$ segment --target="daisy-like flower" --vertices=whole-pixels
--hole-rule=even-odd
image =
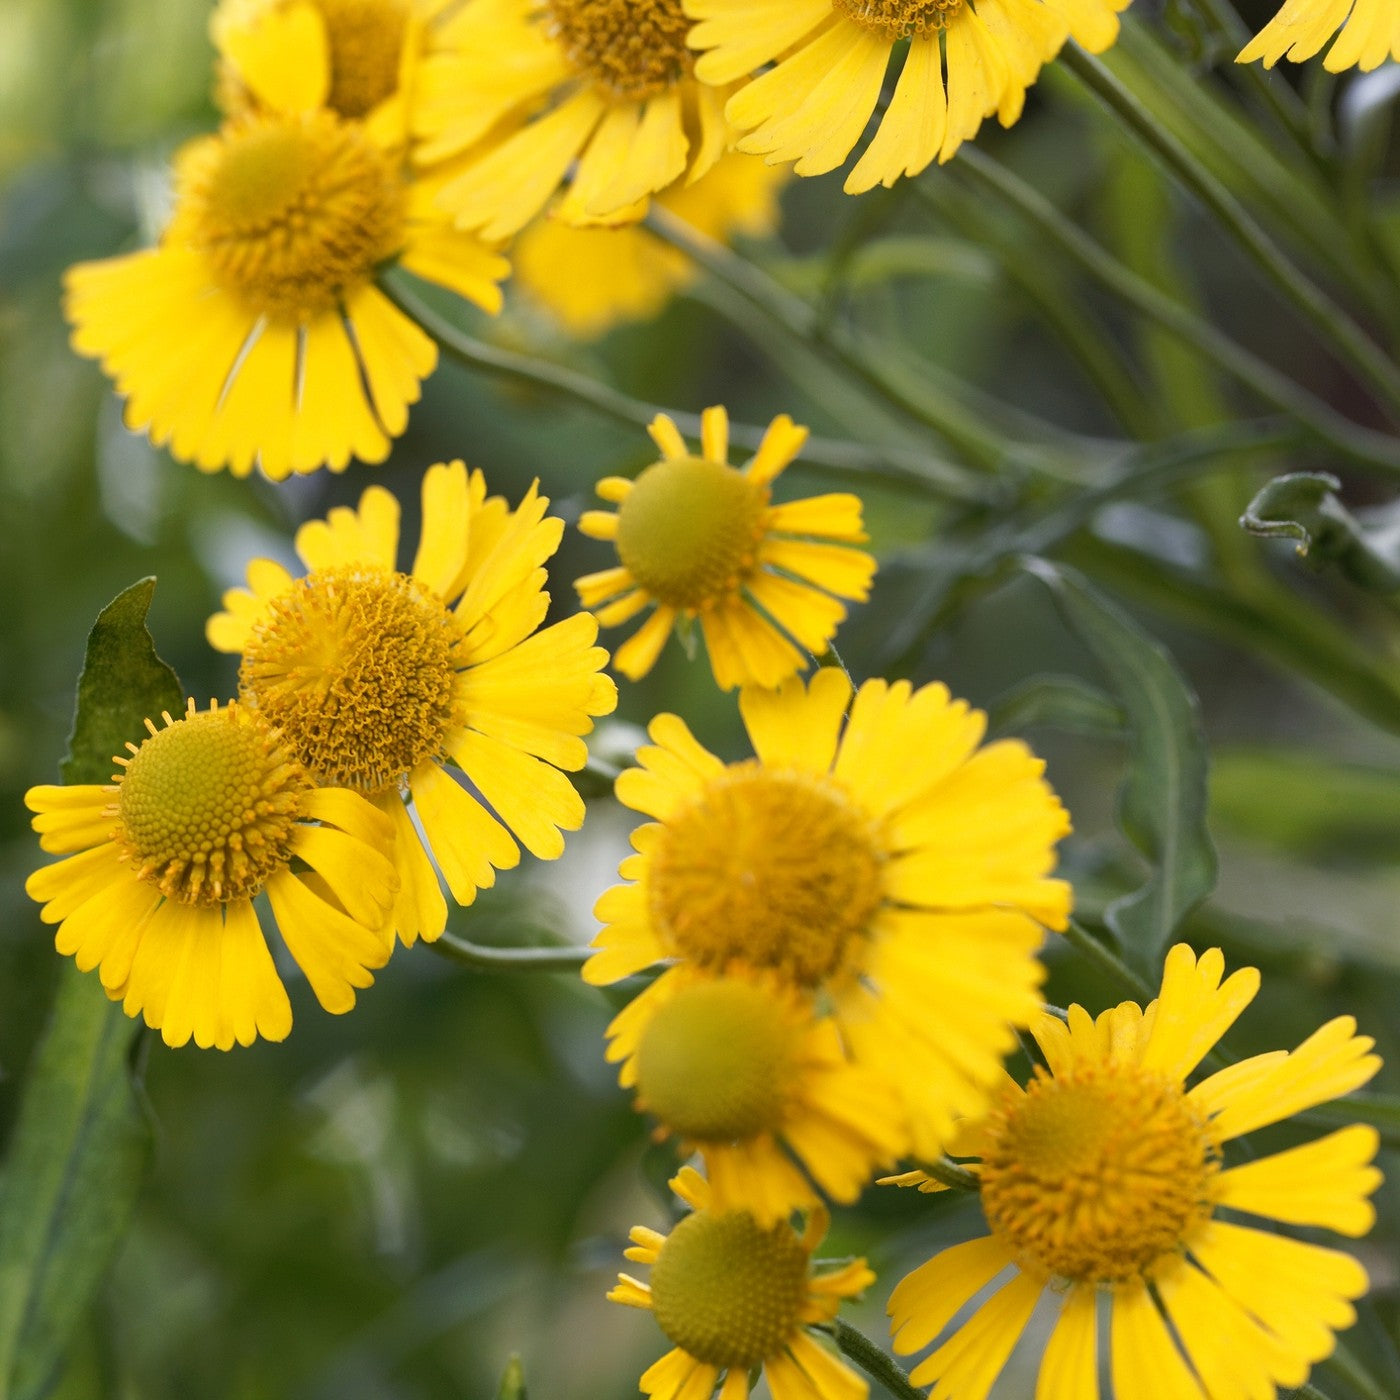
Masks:
[[[513,512],[500,497],[487,497],[483,476],[456,462],[429,468],[422,483],[422,534],[409,572],[398,570],[399,505],[386,489],[368,487],[357,510],[342,507],[298,530],[295,547],[309,572],[299,579],[266,558],[248,566],[249,590],[231,589],[206,629],[213,647],[240,654],[240,696],[279,727],[285,743],[318,781],[360,792],[393,823],[401,888],[393,920],[404,942],[438,937],[445,928],[447,909],[424,839],[457,902],[467,904],[503,870],[518,865],[521,845],[543,859],[562,854],[565,831],[581,826],[585,806],[563,771],[583,768],[592,717],[611,712],[617,700],[593,618],[581,613],[539,631],[548,607],[543,564],[559,544],[563,522],[544,516],[548,503],[533,487]],[[452,776],[449,763],[466,775],[479,798]],[[411,799],[423,832],[421,841],[407,807]]]
[[[357,793],[317,785],[266,720],[236,703],[198,713],[191,699],[187,714],[159,729],[148,719],[149,738],[114,760],[123,770],[110,785],[37,786],[25,795],[44,850],[67,857],[30,875],[25,890],[42,905],[42,920],[57,924],[56,947],[86,972],[96,967],[108,996],[161,1032],[167,1045],[231,1046],[287,1036],[293,1016],[252,902],[264,892],[283,940],[327,1012],[347,1012],[395,946],[389,917],[398,884],[391,858],[394,826]]]
[[[712,976],[688,966],[654,983],[623,1010],[609,1027],[609,1061],[621,1060],[620,1083],[635,1092],[636,1106],[657,1118],[659,1136],[678,1135],[685,1151],[702,1153],[715,1210],[746,1207],[764,1228],[813,1203],[812,1180],[836,1201],[853,1202],[879,1166],[898,1158],[906,1143],[903,1106],[890,1085],[868,1069],[850,1063],[832,1020],[816,1016],[808,997],[768,976]]]
[[[722,112],[728,91],[695,82],[681,0],[470,0],[434,27],[421,69],[413,116],[417,159],[425,165],[452,160],[439,200],[463,228],[477,229],[488,239],[509,237],[539,214],[568,177],[568,189],[556,212],[570,223],[639,218],[647,198],[683,178],[694,182],[713,166],[731,139]]]
[[[512,247],[514,281],[531,301],[543,307],[575,338],[595,338],[622,321],[649,319],[659,313],[674,293],[693,281],[698,273],[692,260],[635,222],[612,226],[576,226],[545,214],[523,230]],[[753,157],[728,153],[706,175],[692,184],[679,180],[656,197],[659,204],[711,239],[728,244],[737,235],[760,237],[773,233],[779,221],[779,191],[789,172]]]
[[[1365,1271],[1351,1255],[1277,1233],[1276,1224],[1325,1228],[1358,1237],[1372,1226],[1378,1135],[1371,1126],[1353,1125],[1301,1146],[1225,1165],[1227,1143],[1362,1086],[1380,1066],[1351,1017],[1336,1018],[1292,1051],[1255,1056],[1186,1087],[1186,1080],[1258,991],[1258,972],[1244,968],[1226,979],[1219,949],[1197,957],[1182,943],[1169,951],[1159,998],[1145,1010],[1126,1002],[1094,1019],[1075,1005],[1064,1022],[1045,1014],[1031,1027],[1048,1063],[1024,1090],[1008,1080],[995,1110],[962,1133],[956,1150],[980,1156],[981,1202],[991,1233],[942,1252],[898,1284],[890,1300],[897,1352],[914,1352],[935,1339],[965,1304],[1006,1270],[1006,1283],[911,1374],[915,1382],[934,1382],[931,1399],[983,1400],[1047,1287],[1061,1300],[1042,1361],[1037,1400],[1098,1400],[1098,1295],[1108,1298],[1111,1393],[1120,1400],[1148,1394],[1167,1400],[1261,1400],[1304,1383],[1312,1364],[1332,1353],[1335,1331],[1355,1321],[1351,1302],[1367,1288]],[[1222,1209],[1269,1222],[1265,1227],[1222,1218]]]
[[[346,119],[363,121],[380,145],[402,144],[407,138],[409,98],[424,28],[438,0],[221,0],[210,20],[211,33],[220,57],[218,94],[223,108],[235,114],[258,104],[283,113],[327,108]]]
[[[1237,62],[1263,61],[1265,68],[1272,68],[1283,56],[1300,63],[1316,55],[1332,36],[1341,31],[1324,60],[1325,70],[1338,73],[1354,66],[1368,73],[1389,59],[1400,59],[1400,11],[1388,0],[1287,0],[1274,18],[1238,55]]]
[[[765,154],[771,161],[795,161],[798,175],[818,175],[839,166],[858,143],[878,102],[894,49],[908,40],[894,94],[866,150],[844,184],[852,194],[920,172],[934,159],[947,161],[993,112],[1006,127],[1019,118],[1027,89],[1069,36],[1094,53],[1108,48],[1118,36],[1118,13],[1128,0],[685,0],[687,12],[699,22],[690,35],[690,46],[706,51],[696,62],[696,74],[704,83],[731,84],[770,62],[776,64],[730,97],[725,114],[733,125],[750,133],[739,142],[739,150]]]
[[[681,959],[657,984],[683,976],[685,963],[719,975],[751,968],[824,1000],[855,1062],[894,1086],[910,1109],[919,1155],[938,1153],[956,1115],[978,1112],[1020,1027],[1039,1014],[1041,925],[1063,928],[1070,904],[1069,885],[1050,877],[1056,842],[1070,830],[1067,814],[1042,777],[1043,765],[1020,741],[1004,740],[979,748],[986,718],[934,683],[913,692],[907,682],[868,681],[854,697],[843,673],[824,668],[806,686],[796,677],[775,691],[746,686],[739,705],[758,758],[726,765],[698,744],[679,717],[661,714],[649,727],[653,741],[615,784],[619,801],[655,819],[637,830],[620,873],[628,882],[604,893],[594,911],[603,924],[583,976],[604,985],[665,959]]]
[[[693,1209],[666,1235],[644,1227],[634,1227],[626,1258],[652,1266],[649,1285],[622,1273],[609,1300],[651,1311],[673,1348],[641,1376],[640,1389],[655,1400],[707,1400],[723,1376],[718,1400],[746,1400],[750,1372],[761,1367],[775,1400],[863,1400],[869,1390],[864,1380],[806,1330],[835,1318],[841,1300],[863,1292],[876,1278],[861,1258],[831,1271],[813,1272],[811,1256],[827,1230],[826,1210],[813,1205],[800,1235],[785,1219],[766,1226],[745,1209],[717,1209],[708,1183],[691,1168],[683,1168],[670,1186]]]
[[[311,102],[326,86],[326,56],[312,29],[292,27],[276,43],[251,44],[239,52],[241,77],[260,99],[215,134],[191,141],[176,155],[174,213],[157,248],[68,269],[65,306],[77,352],[98,359],[126,400],[125,423],[201,469],[247,475],[256,463],[273,480],[326,465],[343,471],[352,457],[373,463],[385,459],[438,356],[435,344],[374,285],[380,266],[390,260],[495,312],[508,263],[476,239],[452,228],[434,208],[433,187],[407,177],[400,151],[381,144],[370,128]],[[291,77],[309,75],[308,91],[288,89]],[[297,5],[288,13],[303,16],[313,7]]]
[[[857,496],[833,494],[772,506],[770,484],[798,455],[809,434],[784,414],[772,421],[756,454],[742,471],[728,466],[728,418],[723,407],[711,407],[702,416],[702,455],[691,454],[672,420],[659,414],[648,430],[663,455],[634,481],[612,476],[598,482],[597,494],[618,506],[617,512],[587,511],[578,522],[583,534],[615,543],[620,565],[576,580],[580,600],[605,627],[621,624],[651,606],[651,616],[614,654],[615,669],[635,681],[650,671],[678,619],[698,619],[717,685],[726,690],[748,682],[772,688],[809,664],[808,654],[823,653],[847,611],[841,599],[865,600],[876,566],[874,558],[854,546],[866,540]]]

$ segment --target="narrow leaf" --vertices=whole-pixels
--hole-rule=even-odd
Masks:
[[[1087,645],[1104,671],[1126,715],[1129,741],[1129,766],[1120,795],[1119,822],[1125,833],[1153,866],[1142,887],[1112,903],[1105,912],[1106,922],[1140,966],[1154,971],[1159,956],[1187,914],[1214,886],[1217,860],[1207,826],[1207,752],[1194,693],[1165,649],[1143,633],[1128,615],[1094,590],[1082,576],[1040,559],[1028,559],[1024,567],[1046,585],[1067,626]]]
[[[109,1002],[96,978],[65,961],[47,1028],[30,1067],[0,1189],[0,1400],[40,1400],[57,1382],[73,1331],[85,1314],[131,1219],[148,1152],[149,1132],[135,1092],[130,1065],[141,1026]],[[178,711],[183,697],[176,675],[157,656],[144,622],[155,583],[151,578],[130,587],[102,612],[90,634],[69,753],[62,767],[66,782],[107,782],[114,758],[127,740],[140,741],[146,716]]]
[[[497,1400],[527,1400],[527,1396],[522,1359],[519,1353],[512,1353],[508,1361],[500,1383]]]

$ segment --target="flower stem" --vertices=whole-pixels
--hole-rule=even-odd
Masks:
[[[830,1332],[842,1353],[899,1400],[927,1400],[926,1394],[912,1383],[908,1375],[888,1354],[839,1317],[831,1325]]]
[[[1131,968],[1079,923],[1071,919],[1062,933],[1064,939],[1099,970],[1145,1004],[1155,996],[1154,990]]]
[[[1290,260],[1221,183],[1179,140],[1160,126],[1132,93],[1098,60],[1071,43],[1060,59],[1201,202],[1284,296],[1326,338],[1340,358],[1352,368],[1392,412],[1400,412],[1400,371],[1385,351],[1328,294],[1308,278]]]
[[[399,276],[391,274],[380,280],[384,294],[434,341],[443,355],[466,367],[553,392],[624,424],[647,427],[659,412],[671,416],[685,436],[700,437],[700,415],[681,413],[622,394],[603,383],[567,367],[489,344],[456,328],[410,291]],[[986,504],[996,495],[995,487],[950,462],[917,451],[868,446],[854,442],[812,437],[805,444],[800,458],[805,467],[849,480],[877,478],[952,501]],[[734,423],[729,433],[737,445],[754,451],[766,431],[760,427]]]
[[[977,1175],[960,1166],[945,1156],[934,1161],[923,1164],[925,1174],[953,1190],[976,1193],[980,1192],[981,1182]]]
[[[478,971],[502,972],[521,971],[576,972],[590,955],[590,950],[576,947],[491,947],[477,944],[445,931],[439,938],[428,945],[437,953],[459,964]]]

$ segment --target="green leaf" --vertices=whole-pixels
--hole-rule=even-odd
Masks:
[[[497,1400],[527,1400],[527,1396],[522,1359],[519,1353],[512,1353],[504,1370],[498,1392]]]
[[[1295,539],[1298,555],[1318,569],[1330,564],[1338,568],[1353,582],[1372,591],[1390,593],[1400,590],[1400,520],[1393,509],[1370,513],[1366,524],[1350,513],[1335,493],[1341,489],[1341,481],[1328,473],[1301,473],[1284,474],[1268,482],[1255,496],[1240,519],[1241,526],[1250,533],[1265,538]]]
[[[1064,620],[1092,652],[1106,674],[1126,716],[1129,740],[1129,768],[1120,794],[1119,821],[1125,833],[1153,866],[1144,885],[1107,907],[1105,920],[1137,964],[1154,972],[1159,956],[1187,914],[1214,886],[1217,860],[1206,822],[1208,760],[1195,694],[1165,649],[1143,633],[1127,614],[1094,590],[1082,576],[1040,559],[1027,559],[1024,568],[1046,585]]]
[[[141,1026],[109,1002],[96,978],[66,960],[50,1018],[28,1074],[0,1188],[0,1400],[40,1400],[58,1380],[73,1331],[85,1314],[132,1217],[149,1148],[149,1134],[130,1071]],[[155,583],[151,578],[130,587],[102,612],[90,634],[69,753],[62,767],[66,782],[108,782],[113,758],[127,740],[140,740],[146,716],[180,709],[183,695],[174,673],[157,656],[144,622]]]
[[[1067,675],[1037,675],[1029,678],[1000,697],[989,706],[989,729],[993,734],[1014,733],[1029,727],[1040,726],[1096,737],[1121,737],[1124,726],[1124,710],[1102,691],[1076,677]]]

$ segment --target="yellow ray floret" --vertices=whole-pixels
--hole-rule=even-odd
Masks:
[[[842,1299],[857,1295],[875,1280],[862,1258],[832,1270],[813,1271],[811,1256],[828,1228],[825,1209],[813,1205],[800,1234],[784,1219],[766,1225],[747,1210],[725,1208],[715,1198],[711,1183],[686,1167],[670,1185],[692,1209],[666,1236],[645,1227],[633,1228],[627,1259],[651,1266],[649,1284],[623,1274],[608,1298],[625,1305],[649,1310],[674,1348],[642,1375],[639,1388],[654,1400],[707,1400],[719,1385],[719,1400],[746,1400],[751,1372],[761,1370],[775,1400],[865,1400],[869,1387],[827,1344],[818,1342],[808,1329],[834,1319]]]
[[[794,161],[798,175],[818,175],[840,166],[860,141],[877,106],[895,47],[908,40],[893,95],[866,150],[846,180],[845,189],[854,194],[922,171],[932,160],[947,161],[993,113],[1007,127],[1020,116],[1026,90],[1069,37],[1095,53],[1112,45],[1126,0],[756,0],[685,0],[686,10],[697,22],[688,43],[702,52],[695,69],[702,82],[730,84],[773,64],[729,99],[725,116],[746,133],[738,147],[777,162]]]
[[[868,681],[854,697],[843,673],[824,668],[806,685],[794,678],[775,691],[746,686],[739,701],[757,758],[726,765],[697,743],[679,717],[659,715],[649,727],[653,742],[617,781],[618,800],[654,819],[632,836],[636,852],[620,868],[627,882],[603,894],[594,911],[603,924],[584,978],[604,985],[667,958],[683,960],[660,980],[676,978],[687,964],[716,975],[755,970],[825,1000],[855,1063],[894,1087],[913,1114],[921,1154],[941,1151],[956,1118],[982,1106],[1020,1027],[1038,1015],[1042,926],[1064,927],[1071,899],[1068,884],[1052,877],[1056,842],[1069,831],[1068,816],[1043,779],[1043,764],[1020,742],[1005,740],[979,748],[986,720],[942,687]]]
[[[1323,63],[1326,70],[1339,73],[1353,66],[1368,73],[1390,59],[1400,59],[1400,12],[1390,0],[1287,0],[1277,14],[1238,55],[1237,62],[1260,60],[1269,69],[1283,57],[1299,63],[1315,56],[1334,35],[1338,35]]]
[[[428,851],[435,859],[455,900],[465,905],[520,859],[520,846],[547,860],[563,853],[563,832],[581,826],[585,806],[564,773],[584,767],[593,717],[611,712],[617,700],[593,619],[581,613],[541,630],[548,604],[543,563],[556,550],[563,528],[533,486],[515,511],[487,492],[483,476],[458,462],[430,467],[422,484],[422,532],[410,570],[398,569],[399,505],[389,491],[371,486],[356,509],[340,508],[300,528],[295,545],[309,572],[297,579],[269,559],[250,563],[247,589],[231,590],[206,630],[215,648],[241,654],[240,695],[278,725],[287,743],[314,777],[362,792],[398,830],[396,860],[402,884],[393,921],[405,943],[438,937],[446,925],[446,905]],[[411,802],[423,830],[421,840],[407,809]],[[465,774],[477,796],[462,785],[453,772]]]
[[[725,690],[744,683],[775,687],[825,650],[847,612],[842,599],[864,601],[875,571],[875,559],[855,546],[866,540],[857,496],[835,494],[772,505],[770,483],[799,455],[808,433],[784,414],[773,420],[752,460],[741,470],[728,466],[728,421],[724,408],[713,407],[703,414],[701,455],[691,453],[671,420],[660,414],[649,430],[663,457],[633,481],[610,476],[597,484],[598,495],[618,505],[618,512],[587,511],[579,528],[590,536],[615,542],[620,565],[575,581],[580,598],[604,626],[620,624],[650,609],[644,624],[615,652],[615,669],[634,680],[649,672],[679,619],[698,619],[716,681]]]
[[[461,227],[477,230],[488,239],[508,237],[527,225],[566,184],[558,215],[571,222],[640,218],[646,199],[681,179],[696,181],[712,167],[730,140],[721,110],[728,92],[695,82],[680,0],[468,0],[433,29],[421,70],[413,117],[418,162],[428,167],[447,162],[440,201]]]
[[[1291,1054],[1271,1053],[1233,1065],[1188,1088],[1185,1081],[1258,991],[1258,973],[1246,968],[1226,978],[1219,949],[1197,957],[1182,943],[1169,952],[1159,997],[1145,1009],[1127,1002],[1095,1018],[1071,1005],[1066,1022],[1046,1013],[1031,1027],[1048,1063],[1024,1089],[1008,1079],[992,1112],[967,1128],[957,1148],[980,1156],[981,1202],[991,1234],[939,1253],[896,1286],[889,1303],[897,1352],[916,1352],[938,1339],[966,1303],[1005,1272],[1008,1281],[911,1372],[936,1397],[984,1400],[1047,1286],[1061,1301],[1041,1366],[1037,1400],[1100,1400],[1097,1296],[1109,1297],[1107,1348],[1113,1400],[1150,1393],[1170,1400],[1271,1399],[1279,1388],[1302,1387],[1312,1364],[1332,1353],[1335,1332],[1355,1320],[1351,1302],[1366,1290],[1366,1274],[1351,1255],[1276,1233],[1277,1222],[1361,1235],[1373,1224],[1378,1133],[1368,1126],[1347,1127],[1308,1144],[1226,1165],[1225,1145],[1245,1133],[1355,1090],[1374,1075],[1380,1063],[1349,1017],[1329,1023]],[[1261,1220],[1262,1227],[1220,1219],[1222,1207]],[[917,1171],[895,1179],[899,1185],[925,1184]]]
[[[36,786],[26,796],[44,850],[66,857],[31,874],[25,889],[43,907],[41,918],[57,925],[56,946],[85,972],[96,967],[107,994],[177,1047],[192,1039],[203,1048],[284,1039],[291,1027],[291,1007],[251,901],[265,891],[280,935],[324,1008],[337,1014],[353,1008],[357,988],[368,987],[394,947],[390,915],[398,889],[391,822],[358,794],[339,788],[318,787],[267,721],[237,703],[200,713],[190,700],[188,714],[159,729],[148,720],[149,738],[115,761],[123,769],[112,786]]]

